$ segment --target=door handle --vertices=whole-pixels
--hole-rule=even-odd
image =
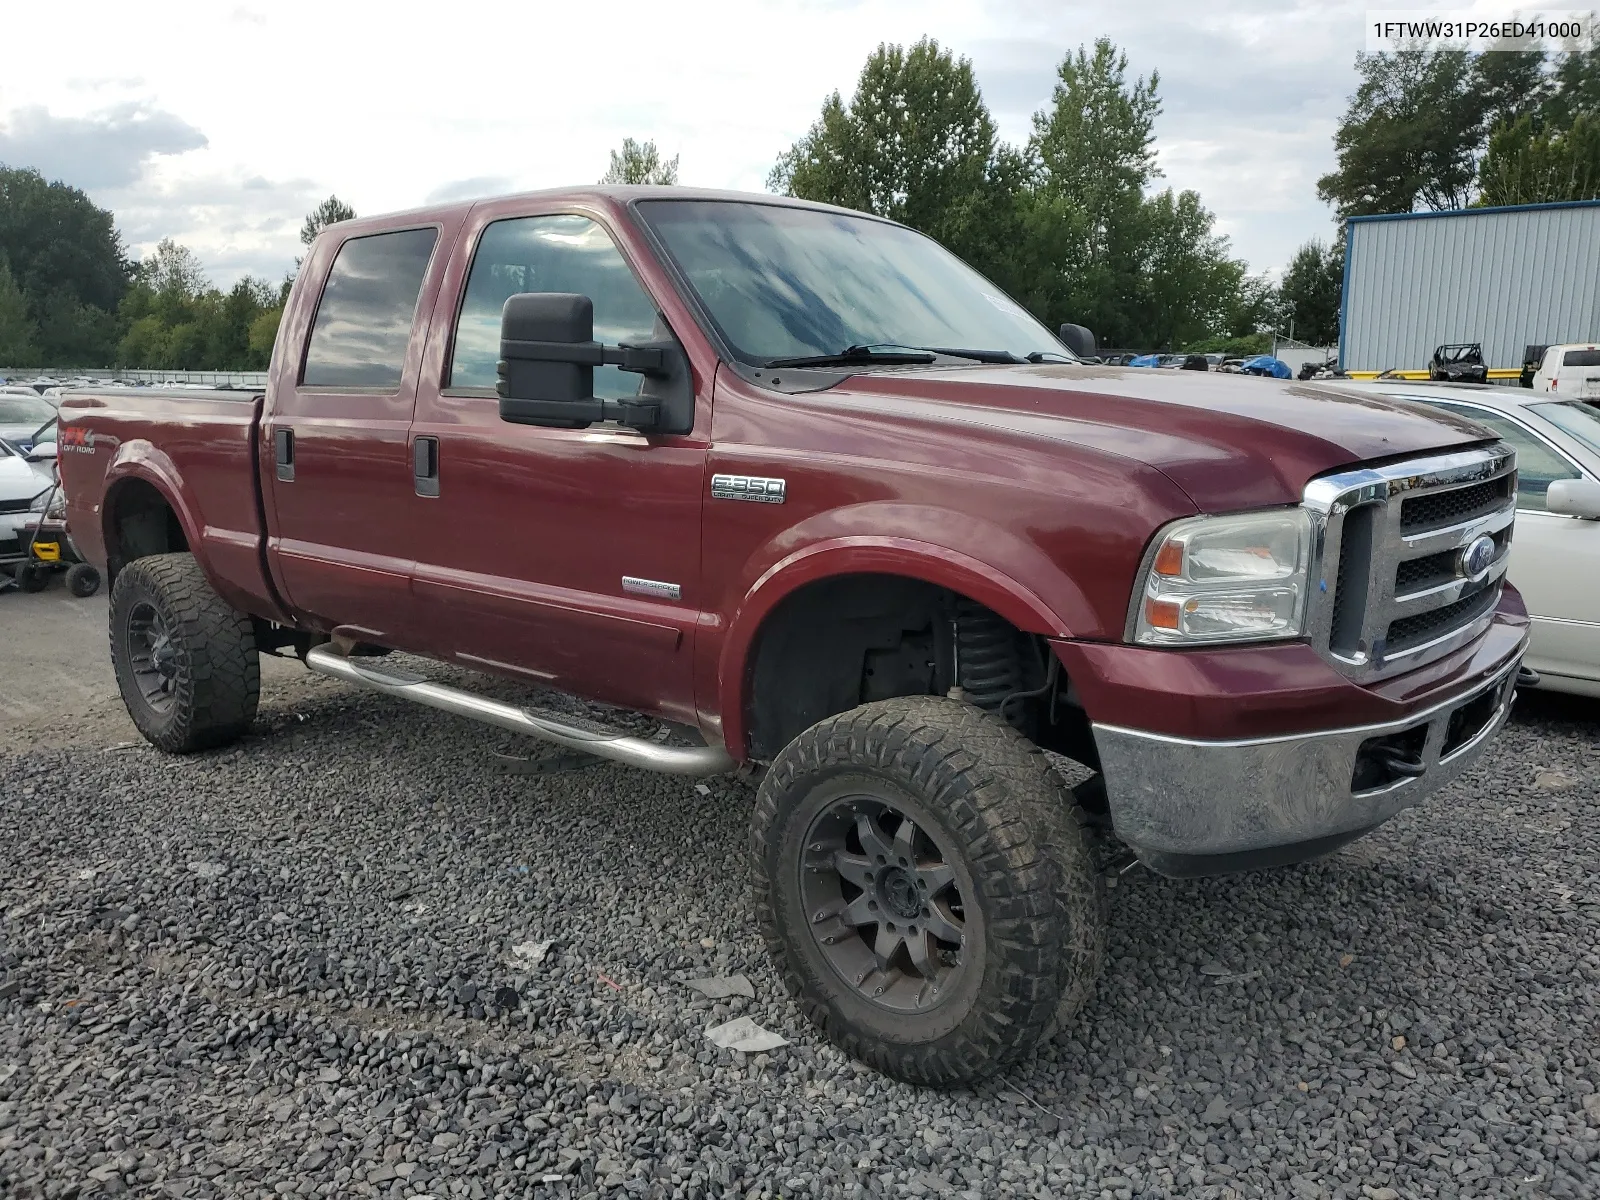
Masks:
[[[431,436],[418,436],[413,440],[412,451],[414,485],[417,496],[436,497],[440,496],[438,449],[438,438]]]
[[[276,476],[279,481],[292,482],[295,478],[294,451],[294,434],[292,429],[278,429],[273,432]]]

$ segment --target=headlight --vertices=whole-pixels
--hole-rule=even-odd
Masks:
[[[41,492],[32,499],[29,505],[28,511],[38,513],[44,513],[46,509],[51,496],[52,489],[47,489]]]
[[[1311,520],[1305,511],[1300,508],[1231,516],[1208,516],[1180,519],[1159,532],[1140,587],[1133,641],[1148,645],[1170,645],[1283,639],[1298,636],[1303,628],[1311,542]]]
[[[65,519],[66,513],[66,497],[63,489],[58,486],[54,491],[53,497],[49,502],[46,512],[46,518],[57,520]]]

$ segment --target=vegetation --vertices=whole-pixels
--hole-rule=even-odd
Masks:
[[[1105,38],[1064,57],[1050,104],[1034,116],[1032,136],[1022,148],[1001,142],[968,62],[926,38],[909,49],[885,43],[869,56],[848,103],[837,91],[824,101],[820,116],[805,135],[779,157],[767,181],[775,191],[877,213],[931,234],[1002,285],[1051,327],[1067,320],[1091,326],[1104,345],[1168,347],[1211,334],[1248,334],[1272,312],[1271,290],[1263,280],[1249,280],[1195,192],[1146,191],[1157,177],[1153,124],[1160,111],[1157,75],[1129,79],[1127,58]]]
[[[1318,193],[1343,218],[1355,215],[1463,208],[1473,204],[1507,204],[1600,198],[1600,52],[1572,53],[1552,58],[1541,52],[1496,52],[1484,53],[1409,51],[1395,54],[1358,54],[1356,64],[1361,81],[1335,136],[1338,168],[1318,181]]]
[[[877,213],[931,234],[977,267],[1053,327],[1064,321],[1087,324],[1107,346],[1250,353],[1268,348],[1272,329],[1318,345],[1337,340],[1343,237],[1303,244],[1277,283],[1246,273],[1196,192],[1159,187],[1154,127],[1161,110],[1159,77],[1131,74],[1126,55],[1103,37],[1062,57],[1052,95],[1022,146],[1002,142],[969,63],[927,38],[908,48],[884,43],[867,58],[849,100],[834,91],[805,135],[779,155],[767,181],[772,190]],[[1338,168],[1318,181],[1318,193],[1343,219],[1359,214],[1600,198],[1600,54],[1409,52],[1356,57],[1359,84],[1334,138]],[[189,250],[166,239],[144,262],[130,262],[111,215],[66,182],[47,182],[35,169],[0,167],[0,362],[8,366],[103,365],[168,369],[262,369],[268,362],[292,275],[278,284],[248,277],[221,291]],[[625,138],[600,182],[676,185],[680,159],[663,157],[654,141]],[[332,195],[307,215],[299,237],[308,247],[325,226],[356,216],[351,207]]]
[[[0,364],[8,367],[103,366],[172,370],[262,370],[267,366],[292,276],[276,284],[246,275],[225,292],[213,286],[193,251],[166,238],[143,262],[129,262],[109,212],[95,206],[83,192],[61,183],[46,183],[36,171],[0,168]],[[325,225],[356,216],[350,207],[333,195],[308,214],[300,238],[308,246]]]
[[[598,182],[602,184],[628,184],[675,185],[678,181],[679,155],[667,160],[662,158],[654,141],[638,142],[631,138],[625,138],[620,151],[610,151],[610,166]]]

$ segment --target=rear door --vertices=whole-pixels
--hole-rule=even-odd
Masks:
[[[415,501],[408,437],[426,328],[431,267],[448,256],[438,249],[447,231],[434,223],[411,228],[353,235],[338,246],[310,322],[302,361],[275,366],[272,409],[264,421],[263,471],[272,514],[269,545],[280,588],[301,620],[324,629],[348,627],[358,635],[387,645],[405,642],[414,625],[410,586],[416,544],[411,507]]]

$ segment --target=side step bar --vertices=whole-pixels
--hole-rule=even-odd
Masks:
[[[515,732],[529,735],[594,756],[661,773],[706,777],[732,770],[735,764],[723,746],[672,746],[615,732],[602,732],[564,722],[554,717],[436,683],[418,675],[375,665],[372,659],[350,659],[324,644],[310,649],[305,664],[316,673]]]

